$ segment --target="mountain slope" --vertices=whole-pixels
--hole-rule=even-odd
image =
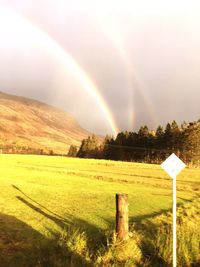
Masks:
[[[87,137],[90,133],[85,130],[68,114],[56,108],[38,101],[22,97],[7,94],[0,92],[0,134],[1,146],[16,147],[19,149],[23,147],[35,149],[52,150],[57,153],[66,153],[68,148],[72,144],[79,145],[82,139]]]

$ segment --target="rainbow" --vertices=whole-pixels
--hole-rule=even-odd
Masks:
[[[107,38],[109,40],[110,40],[123,61],[126,72],[128,86],[131,93],[132,92],[133,94],[133,90],[138,91],[142,97],[144,101],[148,111],[154,124],[158,126],[158,120],[156,114],[154,110],[153,104],[150,99],[149,99],[145,93],[145,86],[132,62],[131,60],[130,62],[130,57],[125,46],[124,41],[118,30],[118,31],[114,30],[117,28],[112,25],[111,17],[110,15],[108,20],[105,15],[103,18],[97,16],[95,17],[94,18],[99,28],[102,32]],[[131,123],[131,127],[132,125],[133,127],[134,123],[135,114],[133,96],[132,99],[132,113],[130,113],[130,115],[129,119]]]
[[[101,110],[105,116],[109,124],[114,135],[116,136],[119,131],[114,119],[112,113],[97,87],[84,70],[80,66],[72,56],[57,42],[48,34],[28,20],[28,19],[9,9],[8,8],[0,7],[0,19],[5,19],[9,21],[12,21],[15,27],[21,27],[24,31],[31,32],[31,37],[46,48],[51,53],[64,65],[66,69],[71,71],[79,81],[84,89],[91,95],[93,96],[96,102]]]

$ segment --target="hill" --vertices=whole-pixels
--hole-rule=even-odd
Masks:
[[[80,145],[81,140],[87,137],[90,133],[82,128],[74,118],[67,113],[54,107],[32,99],[7,94],[0,92],[0,146],[7,152],[21,152],[25,151],[32,152],[38,152],[39,149],[41,153],[47,153],[52,150],[55,153],[66,153],[68,148],[71,144]]]

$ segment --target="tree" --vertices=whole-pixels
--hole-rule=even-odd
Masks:
[[[87,139],[83,139],[80,147],[77,154],[78,157],[83,158],[86,156],[87,150]]]
[[[171,145],[172,133],[171,124],[169,123],[167,123],[164,134],[163,139],[163,144],[166,149],[171,149]]]
[[[158,126],[156,132],[150,131],[147,126],[141,127],[138,132],[127,132],[127,131],[119,133],[116,138],[106,136],[102,145],[99,145],[97,137],[94,135],[87,138],[82,141],[78,154],[79,157],[94,158],[102,158],[116,160],[123,160],[154,163],[160,163],[173,152],[179,156],[187,163],[193,163],[196,165],[200,164],[200,120],[189,124],[185,123],[180,129],[176,121],[167,124],[164,131],[162,126]]]
[[[181,131],[178,125],[175,120],[171,123],[171,149],[177,154],[179,154],[181,139]]]
[[[97,137],[93,134],[93,135],[88,137],[87,139],[83,139],[82,143],[81,144],[80,148],[77,154],[78,157],[85,158],[98,158],[99,146]]]
[[[176,121],[174,119],[171,124],[171,131],[174,132],[179,132],[180,130],[178,125]]]
[[[159,125],[156,131],[156,137],[159,138],[163,137],[164,133],[164,130],[162,126],[160,125]]]
[[[187,129],[188,125],[188,122],[187,124],[184,120],[183,123],[181,125],[181,131],[185,131]]]
[[[71,145],[68,152],[67,156],[70,157],[76,157],[77,155],[78,150],[76,146],[75,145]]]
[[[182,153],[185,160],[190,163],[190,162],[195,164],[198,165],[200,164],[200,159],[199,161],[200,155],[200,122],[193,122],[195,123],[190,123],[186,130],[184,132],[182,136]]]
[[[139,137],[141,138],[145,138],[149,136],[149,130],[147,126],[146,125],[141,127],[140,128],[138,132]]]
[[[108,159],[112,159],[113,157],[113,146],[115,142],[112,136],[106,135],[106,136],[103,142],[103,158]]]

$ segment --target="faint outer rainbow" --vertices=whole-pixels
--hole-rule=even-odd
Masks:
[[[157,116],[154,109],[153,104],[145,92],[145,87],[146,87],[140,77],[134,65],[130,59],[130,57],[128,53],[122,37],[119,32],[119,29],[115,26],[117,25],[113,25],[113,21],[112,16],[111,17],[110,14],[108,19],[105,15],[103,18],[99,16],[94,17],[94,19],[102,32],[113,45],[123,61],[126,72],[128,85],[129,89],[133,92],[133,90],[140,93],[146,105],[146,107],[149,113],[154,124],[157,125],[158,121]],[[132,125],[130,126],[133,126],[135,115],[134,105],[133,98],[132,99],[132,114],[130,114],[130,120]]]
[[[22,27],[24,31],[31,32],[31,37],[42,45],[47,49],[68,69],[72,72],[82,85],[85,90],[93,96],[96,102],[104,114],[111,128],[114,135],[116,136],[119,131],[112,114],[107,104],[100,93],[98,88],[90,78],[87,73],[83,70],[71,55],[58,43],[49,35],[31,22],[31,21],[10,9],[0,7],[0,19],[4,18],[8,21],[12,21],[15,27]]]

